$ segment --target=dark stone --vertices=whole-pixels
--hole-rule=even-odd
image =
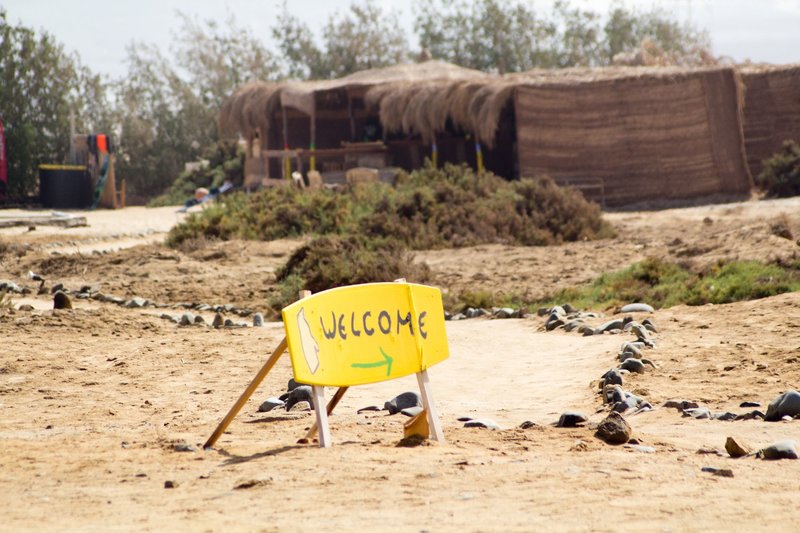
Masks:
[[[718,413],[712,414],[711,418],[715,420],[727,421],[736,420],[738,415],[734,413],[730,412],[726,412],[722,413]]]
[[[490,419],[473,419],[464,423],[464,428],[482,428],[494,430],[501,430],[500,426],[494,421]]]
[[[502,319],[506,319],[511,318],[515,316],[515,310],[511,308],[501,308],[496,311],[494,315],[497,318]]]
[[[742,408],[755,407],[759,407],[762,405],[758,402],[748,401],[744,401],[738,406]]]
[[[296,404],[302,401],[306,401],[311,405],[313,405],[313,400],[312,387],[307,385],[300,385],[291,391],[286,399],[285,409],[288,411]]]
[[[570,428],[575,427],[588,421],[588,417],[582,413],[576,412],[564,412],[560,417],[556,425],[557,427]]]
[[[651,313],[654,312],[654,308],[650,305],[645,303],[631,303],[633,304],[628,304],[622,307],[620,310],[621,313],[642,312],[647,312]]]
[[[217,312],[214,317],[212,322],[212,326],[215,328],[219,328],[223,326],[224,324],[224,317],[218,312]]]
[[[182,326],[186,326],[190,325],[194,323],[195,316],[191,313],[190,312],[186,312],[181,316],[179,324]]]
[[[529,429],[537,426],[537,424],[532,421],[525,421],[520,424],[519,428],[525,430],[525,429]]]
[[[65,293],[61,291],[57,291],[54,295],[53,300],[53,309],[72,309],[72,303],[69,297]]]
[[[623,380],[622,375],[618,369],[609,369],[602,377],[602,389],[609,385],[623,385]]]
[[[415,407],[411,407],[403,409],[399,412],[402,414],[409,417],[413,417],[416,416],[424,411],[424,409],[420,406],[413,406]]]
[[[414,392],[405,392],[384,403],[384,409],[389,411],[389,414],[392,415],[397,413],[404,409],[417,406],[422,406],[419,394]]]
[[[302,385],[302,384],[297,382],[294,378],[290,378],[287,383],[287,391],[291,392],[293,390]]]
[[[632,429],[625,419],[618,413],[612,411],[598,426],[595,436],[610,444],[624,444],[630,440],[632,433]]]
[[[768,405],[765,420],[770,421],[780,421],[784,416],[788,416],[792,417],[800,415],[800,394],[795,390],[789,390],[779,396]]]
[[[63,283],[57,283],[51,287],[51,294],[54,294],[58,292],[58,291],[67,292]]]
[[[202,315],[196,315],[194,318],[194,323],[197,324],[205,324],[205,320]]]
[[[733,471],[730,469],[722,469],[714,467],[701,467],[701,471],[713,474],[713,475],[723,477],[730,477],[730,478],[734,477]]]
[[[595,328],[595,333],[603,333],[609,331],[613,329],[621,329],[623,326],[623,319],[615,319],[614,320],[608,321]]]
[[[264,323],[264,319],[262,313],[258,312],[253,315],[253,326],[256,327],[263,327]]]
[[[565,324],[565,321],[561,318],[557,318],[553,320],[548,320],[545,326],[546,331],[551,331]]]
[[[178,484],[177,482],[170,480],[168,480],[164,482],[164,488],[166,489],[170,489],[177,488]]]
[[[758,410],[754,410],[750,412],[742,414],[737,416],[736,420],[749,420],[757,418],[764,420],[765,418],[765,414]]]
[[[361,414],[363,412],[370,412],[375,411],[375,412],[383,410],[378,406],[374,405],[370,406],[369,406],[361,408],[357,410],[357,414]]]
[[[278,398],[271,397],[266,399],[258,408],[258,412],[268,412],[272,410],[285,405],[283,401]]]
[[[674,400],[669,400],[663,404],[663,407],[674,408],[682,411],[687,409],[698,408],[699,404],[693,401],[680,399],[677,400],[673,399]]]
[[[620,364],[619,368],[622,369],[637,373],[644,373],[646,368],[645,364],[639,359],[631,357],[626,359]]]
[[[654,323],[649,319],[646,319],[642,321],[642,325],[648,330],[654,333],[658,333],[658,329]]]
[[[796,442],[792,440],[785,440],[773,444],[760,450],[757,455],[762,458],[767,460],[790,459],[798,459],[798,453],[796,447]]]
[[[235,325],[234,321],[229,318],[227,319],[225,319],[223,325],[226,327],[231,327],[235,326]]]
[[[124,307],[129,308],[140,308],[144,307],[149,303],[146,299],[139,297],[135,297],[129,300],[124,303]]]
[[[629,394],[624,400],[614,403],[612,410],[615,413],[624,413],[631,409],[636,409],[639,404],[641,400],[635,396]]]
[[[28,304],[23,304],[18,307],[19,312],[20,311],[26,312],[30,312],[34,310],[34,308],[32,305]]]
[[[697,408],[691,408],[682,410],[684,416],[688,417],[692,417],[696,419],[711,419],[711,413],[709,409],[705,407],[699,407]]]

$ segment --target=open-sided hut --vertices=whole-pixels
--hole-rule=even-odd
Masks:
[[[741,194],[750,191],[751,181],[745,159],[741,123],[742,89],[738,74],[733,68],[708,68],[692,70],[639,68],[568,71],[554,75],[529,72],[527,82],[522,78],[514,91],[519,164],[522,177],[547,174],[560,182],[597,188],[586,190],[587,194],[612,205],[654,200],[680,199],[720,193]]]
[[[357,72],[336,80],[289,83],[281,88],[281,121],[286,115],[285,124],[284,147],[308,147],[324,156],[327,151],[342,149],[345,144],[352,144],[346,149],[358,151],[368,147],[357,147],[361,143],[385,141],[387,148],[384,160],[393,159],[392,163],[409,168],[421,165],[423,157],[417,157],[418,161],[409,161],[402,153],[408,151],[404,146],[410,142],[416,146],[419,152],[430,139],[409,141],[411,123],[399,136],[384,131],[386,125],[381,120],[383,111],[374,106],[368,106],[365,101],[367,93],[371,88],[382,87],[394,89],[401,86],[418,91],[426,87],[440,86],[448,82],[484,77],[484,73],[435,60],[425,62],[399,65]],[[278,140],[274,135],[270,137],[269,148],[276,147]],[[279,118],[276,113],[271,116],[273,122]],[[370,159],[366,152],[361,159]],[[427,132],[413,131],[423,136]]]
[[[800,142],[800,65],[788,65],[784,66],[758,66],[742,67],[741,72],[745,90],[744,120],[743,121],[745,145],[750,172],[755,177],[760,173],[763,161],[778,152],[786,139]]]

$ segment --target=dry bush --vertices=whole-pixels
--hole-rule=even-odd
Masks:
[[[770,231],[773,235],[790,240],[794,240],[794,236],[791,230],[790,220],[786,214],[784,213],[775,218],[770,224]]]
[[[755,178],[756,185],[765,191],[767,197],[787,197],[800,195],[800,146],[796,141],[788,140],[783,143],[781,151],[765,161],[761,172]]]

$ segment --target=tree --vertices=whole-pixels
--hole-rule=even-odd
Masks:
[[[183,170],[185,162],[194,161],[219,140],[216,121],[217,113],[224,99],[243,83],[260,79],[275,79],[280,75],[274,55],[248,30],[238,27],[232,15],[223,26],[211,20],[201,22],[179,12],[182,24],[174,37],[174,60],[170,61],[156,47],[133,43],[128,50],[128,73],[114,87],[117,98],[115,106],[121,133],[119,145],[118,175],[125,176],[131,195],[146,198],[156,196],[170,186]]]
[[[707,35],[691,27],[672,20],[664,11],[633,12],[617,6],[612,9],[604,26],[600,25],[601,15],[596,12],[573,7],[568,0],[557,0],[550,13],[536,11],[530,2],[490,0],[418,0],[415,6],[415,28],[418,35],[420,49],[429,49],[433,56],[467,67],[492,72],[518,72],[538,68],[555,68],[610,65],[619,52],[631,52],[648,42],[665,51],[676,61],[689,62],[683,59],[708,49]]]
[[[385,12],[371,0],[352,3],[345,14],[334,14],[327,22],[322,32],[322,46],[316,45],[310,28],[288,12],[286,4],[273,29],[273,36],[284,59],[286,76],[302,79],[325,79],[339,77],[364,69],[388,66],[404,62],[408,56],[408,43],[394,12]]]
[[[619,6],[611,9],[604,30],[605,38],[602,44],[602,60],[604,64],[611,64],[622,54],[635,54],[645,42],[669,57],[667,62],[673,64],[690,64],[705,63],[710,55],[710,41],[707,33],[687,24],[683,25],[669,17],[665,11],[656,9],[646,12],[627,11]]]
[[[184,13],[178,12],[182,25],[174,39],[176,44],[175,53],[176,64],[188,74],[188,81],[201,104],[218,110],[224,100],[237,88],[246,82],[260,80],[276,80],[281,77],[280,66],[274,54],[254,35],[248,30],[237,25],[235,17],[231,14],[223,27],[214,20],[199,21]]]
[[[75,102],[79,87],[75,59],[67,55],[48,33],[38,34],[31,29],[21,26],[13,26],[8,23],[5,11],[0,10],[0,110],[4,123],[7,142],[8,166],[8,196],[19,198],[34,192],[37,184],[37,165],[46,162],[64,162],[69,150],[69,116]]]

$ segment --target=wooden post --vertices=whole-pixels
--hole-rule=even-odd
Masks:
[[[347,95],[348,103],[348,114],[350,125],[351,139],[352,143],[357,141],[356,134],[356,129],[355,120],[352,103],[352,99],[350,94],[348,91]]]
[[[287,339],[284,337],[281,341],[268,360],[258,372],[251,382],[204,445],[204,448],[209,448],[213,446],[219,437],[225,430],[235,417],[269,372],[280,358],[287,348]]]
[[[424,411],[425,410],[431,434],[430,436],[432,440],[442,443],[446,441],[441,426],[437,411],[433,402],[432,394],[430,384],[428,377],[427,370],[424,370],[416,374],[421,393]]]
[[[485,169],[481,143],[476,139],[475,143],[476,161],[477,171],[482,173]]]
[[[310,147],[309,147],[311,154],[309,160],[309,168],[312,172],[316,170],[316,158],[315,154],[316,144],[316,127],[315,112],[310,119]]]
[[[324,387],[319,385],[312,385],[312,392],[316,419],[316,423],[319,433],[319,446],[326,449],[332,445],[327,415],[327,410],[324,397]]]
[[[288,118],[286,108],[282,107],[283,138],[284,142],[284,151],[289,151],[288,126]],[[283,179],[289,179],[291,173],[290,168],[291,164],[288,156],[284,156],[282,160],[283,168]]]
[[[340,387],[334,395],[330,402],[328,404],[326,412],[329,417],[349,387],[344,387]],[[309,439],[313,438],[316,434],[318,429],[316,421],[311,427],[307,433],[304,439]]]

